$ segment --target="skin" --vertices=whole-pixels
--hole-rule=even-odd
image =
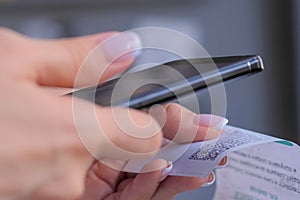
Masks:
[[[0,104],[0,141],[0,199],[7,199],[141,199],[145,200],[156,199],[172,199],[176,194],[196,188],[209,181],[211,177],[204,178],[182,177],[161,177],[163,170],[170,164],[164,160],[157,160],[146,165],[143,169],[156,169],[155,171],[147,170],[147,172],[134,175],[112,169],[94,159],[81,143],[74,123],[72,105],[72,99],[67,96],[61,96],[62,88],[72,88],[78,69],[86,56],[98,43],[114,34],[113,32],[96,34],[77,38],[50,40],[43,40],[28,38],[8,29],[0,28],[0,89],[1,93]],[[161,127],[159,112],[149,115],[145,112],[134,110],[129,110],[131,116],[138,126],[134,130],[138,133],[154,129],[159,131],[151,137],[145,139],[130,137],[117,128],[117,124],[113,121],[111,108],[96,106],[95,111],[97,116],[105,116],[107,128],[104,127],[104,133],[112,142],[118,146],[136,153],[146,153],[154,151],[160,148],[162,137],[170,139],[175,138],[176,128],[182,120],[177,113],[181,112],[188,119],[193,118],[195,114],[175,104],[164,105],[166,109],[166,123]],[[100,81],[103,81],[127,69],[134,62],[134,57],[129,56],[111,65]],[[216,137],[220,132],[207,127],[199,127],[192,136],[197,140]],[[88,85],[97,78],[91,76],[91,71],[87,70],[85,76],[81,81],[81,86]],[[104,158],[107,152],[102,141],[97,141],[94,145],[98,147],[101,154]],[[89,108],[94,105],[82,100],[78,100],[82,109]],[[108,63],[100,52],[98,63],[103,67]],[[89,129],[89,121],[83,121],[82,126],[92,133],[98,131]],[[145,129],[143,125],[148,123],[150,118],[154,121]],[[183,132],[190,133],[190,126],[186,126]],[[184,137],[179,137],[178,142],[192,142],[190,141],[182,141]],[[120,113],[129,111],[126,109],[120,109]],[[219,164],[224,165],[224,160]]]

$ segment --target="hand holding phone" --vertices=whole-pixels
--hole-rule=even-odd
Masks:
[[[121,106],[139,109],[150,107],[151,105],[163,103],[174,100],[177,97],[189,94],[189,93],[196,92],[207,87],[218,83],[228,81],[240,77],[254,74],[263,70],[263,63],[261,58],[256,55],[250,55],[246,56],[235,56],[225,57],[205,58],[182,60],[173,61],[147,69],[132,73],[128,73],[118,78],[108,81],[96,86],[79,90],[71,94],[71,95],[91,101],[103,106]]]

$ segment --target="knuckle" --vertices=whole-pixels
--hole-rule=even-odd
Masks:
[[[166,111],[167,115],[177,116],[175,115],[179,113],[180,113],[182,109],[182,108],[179,104],[175,103],[168,103],[166,106]]]
[[[167,109],[179,109],[182,107],[177,103],[167,103],[166,106]]]
[[[123,150],[131,152],[140,153],[148,153],[158,149],[160,147],[162,138],[162,129],[158,122],[152,116],[139,111],[124,109],[118,109],[118,115],[115,119],[113,114],[109,111],[110,115],[106,115],[107,120],[106,122],[102,121],[101,125],[104,135],[106,135],[112,145],[115,145]],[[110,116],[110,119],[107,117]]]
[[[164,131],[169,130],[173,131],[171,132],[175,132],[177,131],[179,127],[178,127],[181,122],[181,111],[182,107],[178,104],[175,103],[171,103],[166,105],[167,120],[165,125],[164,127]]]

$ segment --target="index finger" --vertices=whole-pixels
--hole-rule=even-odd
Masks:
[[[218,137],[221,133],[224,126],[229,122],[226,118],[219,116],[206,114],[202,114],[198,115],[183,107],[178,104],[174,103],[170,103],[165,105],[151,108],[149,112],[160,124],[162,128],[163,132],[165,138],[181,143],[189,143],[195,141],[200,141],[213,139]]]

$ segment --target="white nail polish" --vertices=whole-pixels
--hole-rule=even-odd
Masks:
[[[224,118],[223,119],[218,122],[218,123],[211,127],[218,130],[222,130],[226,125],[228,123],[228,119]]]
[[[227,166],[229,161],[227,160],[229,159],[227,159],[224,165],[219,165],[214,168],[217,169],[223,168]]]
[[[141,40],[138,34],[134,32],[129,31],[124,34],[128,34],[131,38],[132,36],[132,42],[129,44],[128,49],[129,50],[135,49],[133,53],[132,54],[136,57],[140,55],[142,51],[142,49],[141,49],[143,45],[142,44]]]
[[[209,182],[202,184],[201,187],[207,187],[212,185],[212,183],[213,185],[216,179],[215,173],[213,172],[211,172],[211,173],[213,177],[213,179]]]
[[[228,123],[228,119],[225,118],[220,116],[209,114],[198,114],[200,115],[196,115],[194,119],[194,123],[197,125],[202,126],[213,128],[218,130],[222,130],[227,123]]]
[[[123,32],[112,36],[101,43],[99,44],[102,49],[107,60],[109,62],[116,60],[118,58],[127,54],[130,54],[135,57],[141,54],[142,43],[140,37],[136,33],[129,31],[125,32]]]
[[[173,168],[173,165],[170,161],[169,164],[167,167],[167,168],[164,169],[159,180],[159,182],[163,181],[170,173],[171,172]]]

